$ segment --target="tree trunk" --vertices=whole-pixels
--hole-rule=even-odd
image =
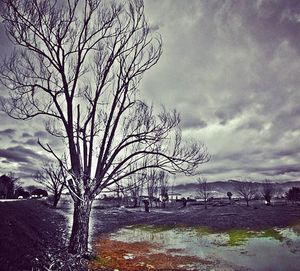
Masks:
[[[59,197],[56,195],[54,195],[54,198],[52,206],[54,208],[56,208],[59,200]]]
[[[246,201],[247,207],[249,207],[249,200],[247,198]]]
[[[73,221],[72,231],[70,241],[69,248],[69,252],[73,254],[82,255],[88,251],[89,224],[90,213],[91,213],[92,200],[84,200],[86,201],[76,200],[78,201],[74,202]]]

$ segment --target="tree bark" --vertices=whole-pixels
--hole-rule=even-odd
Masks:
[[[59,197],[56,195],[54,195],[53,205],[52,206],[53,208],[57,208],[58,200],[59,202]]]
[[[85,254],[88,250],[89,223],[90,216],[92,204],[92,200],[78,200],[74,202],[73,223],[71,236],[69,246],[69,252],[73,254],[81,255]]]

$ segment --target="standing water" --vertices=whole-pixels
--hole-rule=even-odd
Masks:
[[[213,232],[209,228],[201,227],[195,227],[191,228],[181,227],[173,228],[153,226],[133,226],[124,228],[106,237],[105,240],[100,241],[95,245],[102,247],[98,250],[102,253],[94,263],[97,267],[97,260],[100,266],[107,266],[120,268],[120,270],[157,270],[161,269],[168,270],[251,270],[264,271],[269,270],[276,271],[295,270],[300,270],[300,236],[298,232],[292,228],[272,229],[261,231],[233,230],[225,232]],[[166,261],[174,262],[174,264],[166,266]],[[115,250],[116,246],[120,250]]]

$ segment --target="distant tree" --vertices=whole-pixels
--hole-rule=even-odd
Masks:
[[[234,185],[236,191],[246,202],[247,206],[249,206],[249,201],[250,201],[255,198],[256,195],[258,191],[258,187],[257,184],[250,181],[232,181],[232,182]]]
[[[53,195],[53,200],[52,205],[55,209],[56,208],[60,199],[61,195],[63,191],[66,187],[67,177],[67,175],[63,167],[57,164],[52,163],[50,164],[42,166],[42,170],[37,172],[35,178],[36,181],[41,184]]]
[[[145,180],[145,174],[141,173],[139,174],[135,174],[131,176],[130,177],[127,186],[127,191],[128,189],[131,197],[134,201],[134,207],[136,207],[140,205],[140,198],[142,194],[144,186]]]
[[[201,199],[202,198],[204,201],[205,209],[207,209],[207,201],[211,193],[211,184],[207,182],[207,179],[201,176],[197,180],[198,185],[197,186],[198,193]]]
[[[0,178],[0,198],[9,199],[13,198],[14,196],[15,189],[17,189],[19,178],[13,173],[11,172],[6,175],[2,175]]]
[[[227,197],[228,197],[230,202],[231,202],[232,196],[232,192],[228,191],[230,192],[227,192]]]
[[[30,193],[27,191],[25,191],[23,187],[18,187],[15,191],[15,198],[23,197],[21,198],[26,199],[30,197]]]
[[[274,183],[273,183],[269,180],[265,180],[265,181],[262,185],[262,195],[265,200],[267,205],[269,205],[271,204],[271,200],[274,195],[276,191],[276,188]]]
[[[296,201],[300,201],[300,188],[298,187],[292,187],[291,190],[290,188],[286,194],[286,196],[287,200],[292,202],[293,203],[298,202]]]
[[[48,192],[45,190],[38,188],[36,189],[31,192],[31,196],[43,197],[47,197],[48,196]]]
[[[158,192],[158,175],[159,175],[158,171],[154,169],[147,170],[146,177],[147,192],[149,199],[150,204],[151,208],[153,205],[153,201],[157,202],[156,201],[156,200]]]
[[[168,184],[169,175],[164,171],[159,171],[158,178],[160,193],[160,194],[162,201],[162,207],[165,208],[166,206],[166,202],[168,201],[169,197],[168,193],[169,191],[169,182]]]

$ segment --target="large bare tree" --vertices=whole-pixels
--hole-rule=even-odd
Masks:
[[[42,116],[46,122],[46,129],[53,135],[65,140],[68,163],[61,161],[53,146],[40,142],[41,146],[58,159],[70,176],[67,186],[74,201],[73,224],[69,248],[70,253],[85,254],[88,248],[89,219],[93,200],[103,189],[131,175],[148,168],[160,168],[172,173],[180,172],[191,175],[200,164],[208,161],[209,157],[204,146],[196,142],[186,142],[182,140],[180,131],[177,127],[180,120],[177,112],[168,112],[164,109],[158,113],[141,100],[138,94],[138,86],[143,74],[158,62],[162,52],[162,45],[160,36],[156,34],[145,20],[143,0],[126,1],[90,0],[73,0],[63,1],[41,0],[3,0],[3,7],[1,14],[7,33],[15,48],[10,58],[6,59],[0,69],[0,81],[9,91],[9,97],[2,102],[3,108],[12,118],[27,120],[37,116]]]

